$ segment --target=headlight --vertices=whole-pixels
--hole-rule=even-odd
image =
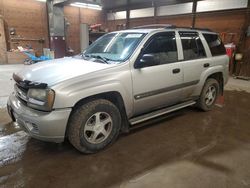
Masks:
[[[28,101],[27,105],[32,108],[45,111],[51,111],[53,106],[55,96],[55,92],[53,90],[49,89],[29,89],[28,94]]]

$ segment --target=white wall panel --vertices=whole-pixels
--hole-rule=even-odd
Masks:
[[[108,21],[109,20],[113,20],[126,19],[126,11],[118,11],[120,12],[108,13],[107,16]]]
[[[204,12],[211,11],[222,10],[231,9],[246,8],[247,6],[248,0],[205,0],[203,1],[198,1],[197,6],[197,12]]]
[[[175,5],[163,6],[158,7],[157,10],[157,16],[175,15],[182,14],[192,13],[192,9],[193,3],[191,2],[189,3],[179,4]]]
[[[142,9],[138,9],[132,10],[130,12],[130,18],[134,18],[149,17],[153,17],[154,15],[154,8],[146,8]]]

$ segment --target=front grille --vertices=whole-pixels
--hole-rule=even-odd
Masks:
[[[18,88],[22,91],[26,93],[28,92],[28,88],[26,88],[18,84],[16,84]]]
[[[22,87],[16,83],[14,87],[15,87],[16,96],[22,101],[20,102],[24,102],[22,103],[27,104],[28,98],[27,97],[28,89],[23,87]]]

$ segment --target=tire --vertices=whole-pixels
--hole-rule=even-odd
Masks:
[[[199,108],[204,111],[209,111],[213,108],[215,103],[218,96],[219,90],[219,84],[217,80],[212,78],[208,78],[210,79],[207,79],[204,86],[199,99],[198,98],[197,104],[198,108]]]
[[[69,123],[68,134],[68,138],[70,142],[75,148],[81,152],[86,154],[95,153],[105,148],[113,143],[117,138],[120,132],[121,126],[121,117],[120,113],[118,109],[114,104],[107,100],[102,99],[99,99],[89,102],[78,107],[73,113],[70,118]]]

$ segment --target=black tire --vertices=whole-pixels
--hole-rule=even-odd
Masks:
[[[210,79],[207,79],[204,86],[200,96],[197,102],[197,107],[204,111],[209,111],[213,108],[219,93],[219,84],[217,80],[212,78],[208,78]],[[206,95],[210,87],[215,88],[215,99],[208,104],[206,99]]]
[[[82,105],[77,108],[73,113],[70,118],[68,126],[69,126],[68,131],[68,138],[70,142],[75,148],[81,152],[86,154],[95,153],[105,148],[113,143],[117,138],[119,134],[121,127],[121,117],[120,113],[118,109],[114,104],[107,100],[101,99],[97,99]],[[112,119],[112,127],[106,139],[99,143],[92,143],[88,140],[92,137],[86,134],[88,133],[85,129],[86,126],[90,126],[87,124],[91,119],[94,115],[102,112],[109,115],[109,119]],[[92,132],[89,133],[92,134]],[[96,121],[98,120],[93,120]]]

